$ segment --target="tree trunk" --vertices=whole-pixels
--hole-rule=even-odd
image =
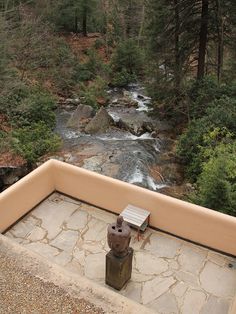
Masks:
[[[141,18],[141,19],[139,31],[138,36],[138,44],[140,47],[140,42],[142,37],[144,28],[145,16],[145,4],[143,1],[142,5]]]
[[[108,58],[110,54],[109,45],[109,31],[110,33],[108,22],[109,18],[109,1],[107,0],[103,0],[102,3],[102,8],[105,20],[105,28],[104,32],[105,44],[105,49],[106,57]]]
[[[221,6],[220,0],[216,0],[217,16],[217,35],[218,39],[217,56],[217,76],[218,84],[220,84],[221,80],[223,64],[223,47],[224,43],[223,42],[224,32],[224,28],[222,15]]]
[[[84,6],[83,15],[82,30],[84,38],[85,37],[87,37],[87,8],[85,7]]]
[[[175,67],[174,65],[175,72],[175,77],[174,75],[175,83],[175,102],[177,106],[178,104],[180,99],[180,95],[181,77],[181,69],[180,50],[179,36],[180,30],[180,26],[179,7],[179,0],[174,0],[175,16]]]
[[[78,33],[78,11],[79,10],[75,9],[75,15],[74,26],[74,30],[77,35]]]
[[[223,64],[223,51],[224,53],[223,44],[223,22],[221,28],[219,35],[218,50],[218,55],[217,70],[217,74],[218,82],[220,85],[221,80]]]
[[[126,11],[125,17],[126,23],[126,34],[127,38],[130,38],[132,34],[131,34],[133,19],[133,5],[132,0],[129,0],[128,5]]]
[[[209,4],[208,0],[202,0],[202,4],[201,21],[200,31],[199,38],[199,47],[198,64],[197,79],[199,80],[203,78],[205,73],[205,65],[206,49],[207,45],[208,25],[208,20],[209,16],[208,14]]]

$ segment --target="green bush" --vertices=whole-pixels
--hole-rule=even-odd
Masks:
[[[216,81],[209,77],[207,77],[201,80],[197,80],[190,84],[187,91],[189,97],[190,103],[190,113],[192,118],[197,118],[202,117],[205,113],[209,103],[210,103],[216,98],[219,91],[219,89]]]
[[[119,72],[117,72],[113,74],[112,85],[119,87],[124,87],[128,85],[129,83],[133,83],[137,81],[137,76],[135,74],[127,73],[129,72],[125,69],[123,69]]]
[[[21,102],[23,100],[29,96],[29,89],[24,83],[20,82],[17,81],[10,85],[3,91],[2,91],[0,99],[0,112],[4,114],[6,114],[10,117],[12,117],[13,113],[18,106]]]
[[[54,98],[48,93],[39,89],[33,89],[28,97],[21,101],[21,102],[16,109],[14,113],[14,120],[17,126],[25,126],[42,121],[50,128],[53,129],[55,126],[55,115],[54,111],[56,107],[56,103]]]
[[[56,107],[56,102],[53,96],[48,92],[39,87],[33,87],[27,86],[21,83],[22,84],[17,84],[0,97],[0,111],[8,116],[13,125],[20,127],[25,126],[42,121],[52,129],[55,125],[55,117],[54,110]]]
[[[98,55],[95,49],[90,49],[87,51],[88,59],[85,63],[77,64],[74,69],[73,80],[77,82],[84,82],[92,80],[96,78],[96,76],[107,77],[109,74],[110,70],[109,65],[105,64]]]
[[[112,82],[115,85],[123,86],[133,81],[136,81],[139,76],[143,74],[143,70],[144,60],[143,55],[140,49],[137,45],[135,41],[131,39],[122,42],[118,45],[114,54],[112,60],[111,64],[114,75]]]
[[[9,134],[3,131],[0,131],[0,153],[3,153],[10,150],[11,149],[10,142],[10,138]]]
[[[197,177],[201,171],[201,159],[199,159],[200,147],[203,146],[203,142],[204,134],[210,130],[210,126],[206,122],[205,120],[199,120],[193,121],[188,128],[180,137],[177,146],[177,155],[181,158],[182,162],[186,165],[186,175],[190,180],[195,181]]]
[[[88,81],[93,79],[94,75],[88,68],[89,67],[85,64],[78,64],[74,69],[73,81],[74,79],[77,82],[83,82]]]
[[[102,61],[98,54],[97,54],[96,50],[93,49],[89,49],[87,52],[88,58],[88,62],[87,60],[86,65],[89,71],[93,73],[94,77],[101,71],[102,67]]]
[[[186,173],[189,178],[194,181],[196,180],[198,175],[201,173],[203,160],[201,151],[205,149],[210,145],[205,140],[207,136],[217,128],[221,130],[227,129],[232,135],[234,138],[236,135],[236,99],[227,97],[221,97],[220,99],[212,102],[209,107],[206,111],[206,115],[199,119],[192,121],[186,131],[180,136],[177,147],[177,153],[178,155],[186,166]],[[219,136],[218,141],[221,141],[222,137],[223,136]]]
[[[128,73],[137,75],[142,73],[143,71],[143,55],[140,48],[133,39],[129,39],[120,43],[117,47],[112,60],[112,65],[114,70],[120,72],[125,69],[126,69]]]
[[[209,160],[204,164],[203,170],[199,177],[197,181],[198,191],[196,195],[192,197],[193,201],[201,205],[232,215],[236,216],[236,141],[228,144],[221,144],[217,146],[214,150],[211,150],[211,156]]]
[[[105,43],[103,39],[99,38],[97,39],[96,40],[94,44],[94,48],[96,49],[99,49],[105,46]]]
[[[88,105],[94,108],[95,109],[97,109],[97,103],[96,96],[94,92],[93,88],[85,86],[84,84],[81,84],[80,89],[81,87],[80,94],[80,95],[82,99],[83,104]]]
[[[200,118],[204,116],[210,108],[215,108],[215,101],[219,100],[223,97],[236,98],[236,85],[233,81],[231,84],[218,86],[216,80],[210,77],[206,77],[199,81],[194,81],[189,83],[187,89],[187,94],[189,98],[189,105],[190,117],[194,119]]]
[[[91,106],[96,109],[97,109],[97,102],[98,98],[103,98],[106,103],[108,99],[108,96],[105,90],[106,90],[107,85],[105,81],[100,77],[96,77],[96,79],[88,86],[84,85],[86,84],[81,84],[80,87],[80,96],[82,97],[84,105],[85,104]]]
[[[203,119],[207,120],[209,124],[210,124],[214,127],[218,127],[222,128],[225,127],[230,131],[236,134],[236,122],[235,124],[236,118],[236,96],[235,98],[231,98],[227,96],[220,96],[222,97],[218,99],[213,101],[209,106],[210,107],[206,110],[206,114]]]
[[[15,152],[25,158],[28,163],[31,164],[35,163],[38,159],[38,158],[47,153],[52,152],[58,150],[61,144],[61,140],[60,140],[59,136],[55,135],[51,129],[43,122],[38,122],[26,127],[20,128],[12,132],[12,146]]]

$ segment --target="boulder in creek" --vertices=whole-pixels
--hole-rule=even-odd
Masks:
[[[118,127],[125,130],[130,132],[131,133],[136,136],[140,136],[145,133],[152,133],[153,131],[153,126],[151,122],[145,121],[136,120],[124,119],[120,119],[117,124],[117,128]]]
[[[83,121],[84,121],[90,118],[94,117],[95,113],[94,109],[90,106],[88,105],[84,105],[80,104],[70,118],[67,123],[67,126],[73,128],[80,128]]]
[[[120,98],[119,100],[119,104],[120,106],[129,107],[127,108],[133,107],[137,108],[138,106],[138,102],[136,100],[132,99],[129,97],[122,97],[124,98]]]
[[[16,182],[21,178],[27,174],[28,174],[29,170],[27,164],[24,164],[20,166],[0,166],[0,183],[1,187],[0,188],[3,188],[3,186],[9,186],[15,183]]]
[[[142,124],[136,123],[129,123],[129,121],[125,121],[121,119],[120,119],[117,124],[117,128],[118,126],[119,128],[127,131],[136,136],[140,136],[145,133],[145,132],[142,127]]]
[[[85,128],[85,132],[90,134],[103,133],[107,131],[114,123],[114,121],[110,115],[108,113],[104,107],[101,107],[93,119],[89,122]]]

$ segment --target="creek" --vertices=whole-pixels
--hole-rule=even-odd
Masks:
[[[156,134],[159,130],[164,131],[170,128],[168,124],[152,117],[151,99],[145,96],[145,90],[141,86],[133,84],[125,89],[111,89],[107,91],[110,97],[109,105],[105,108],[116,123],[120,120],[133,125],[134,128],[144,122],[148,125],[150,124],[155,130],[155,132],[146,132],[139,136],[132,133],[121,128],[111,128],[106,133],[102,134],[89,135],[69,127],[67,123],[76,108],[60,107],[57,111],[57,121],[56,132],[63,138],[63,147],[61,153],[62,160],[81,167],[118,179],[147,188],[154,191],[159,191],[165,187],[172,184],[171,179],[165,177],[157,171],[162,156],[166,151],[166,147],[167,139],[160,137]],[[128,107],[121,104],[120,101],[124,95],[129,97],[138,105]]]

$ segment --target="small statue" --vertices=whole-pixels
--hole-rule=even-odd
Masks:
[[[116,223],[113,223],[108,226],[108,231],[107,236],[108,244],[114,256],[119,257],[123,257],[127,255],[129,251],[128,250],[131,238],[131,232],[130,228],[126,222],[124,220],[122,216],[119,216]]]

